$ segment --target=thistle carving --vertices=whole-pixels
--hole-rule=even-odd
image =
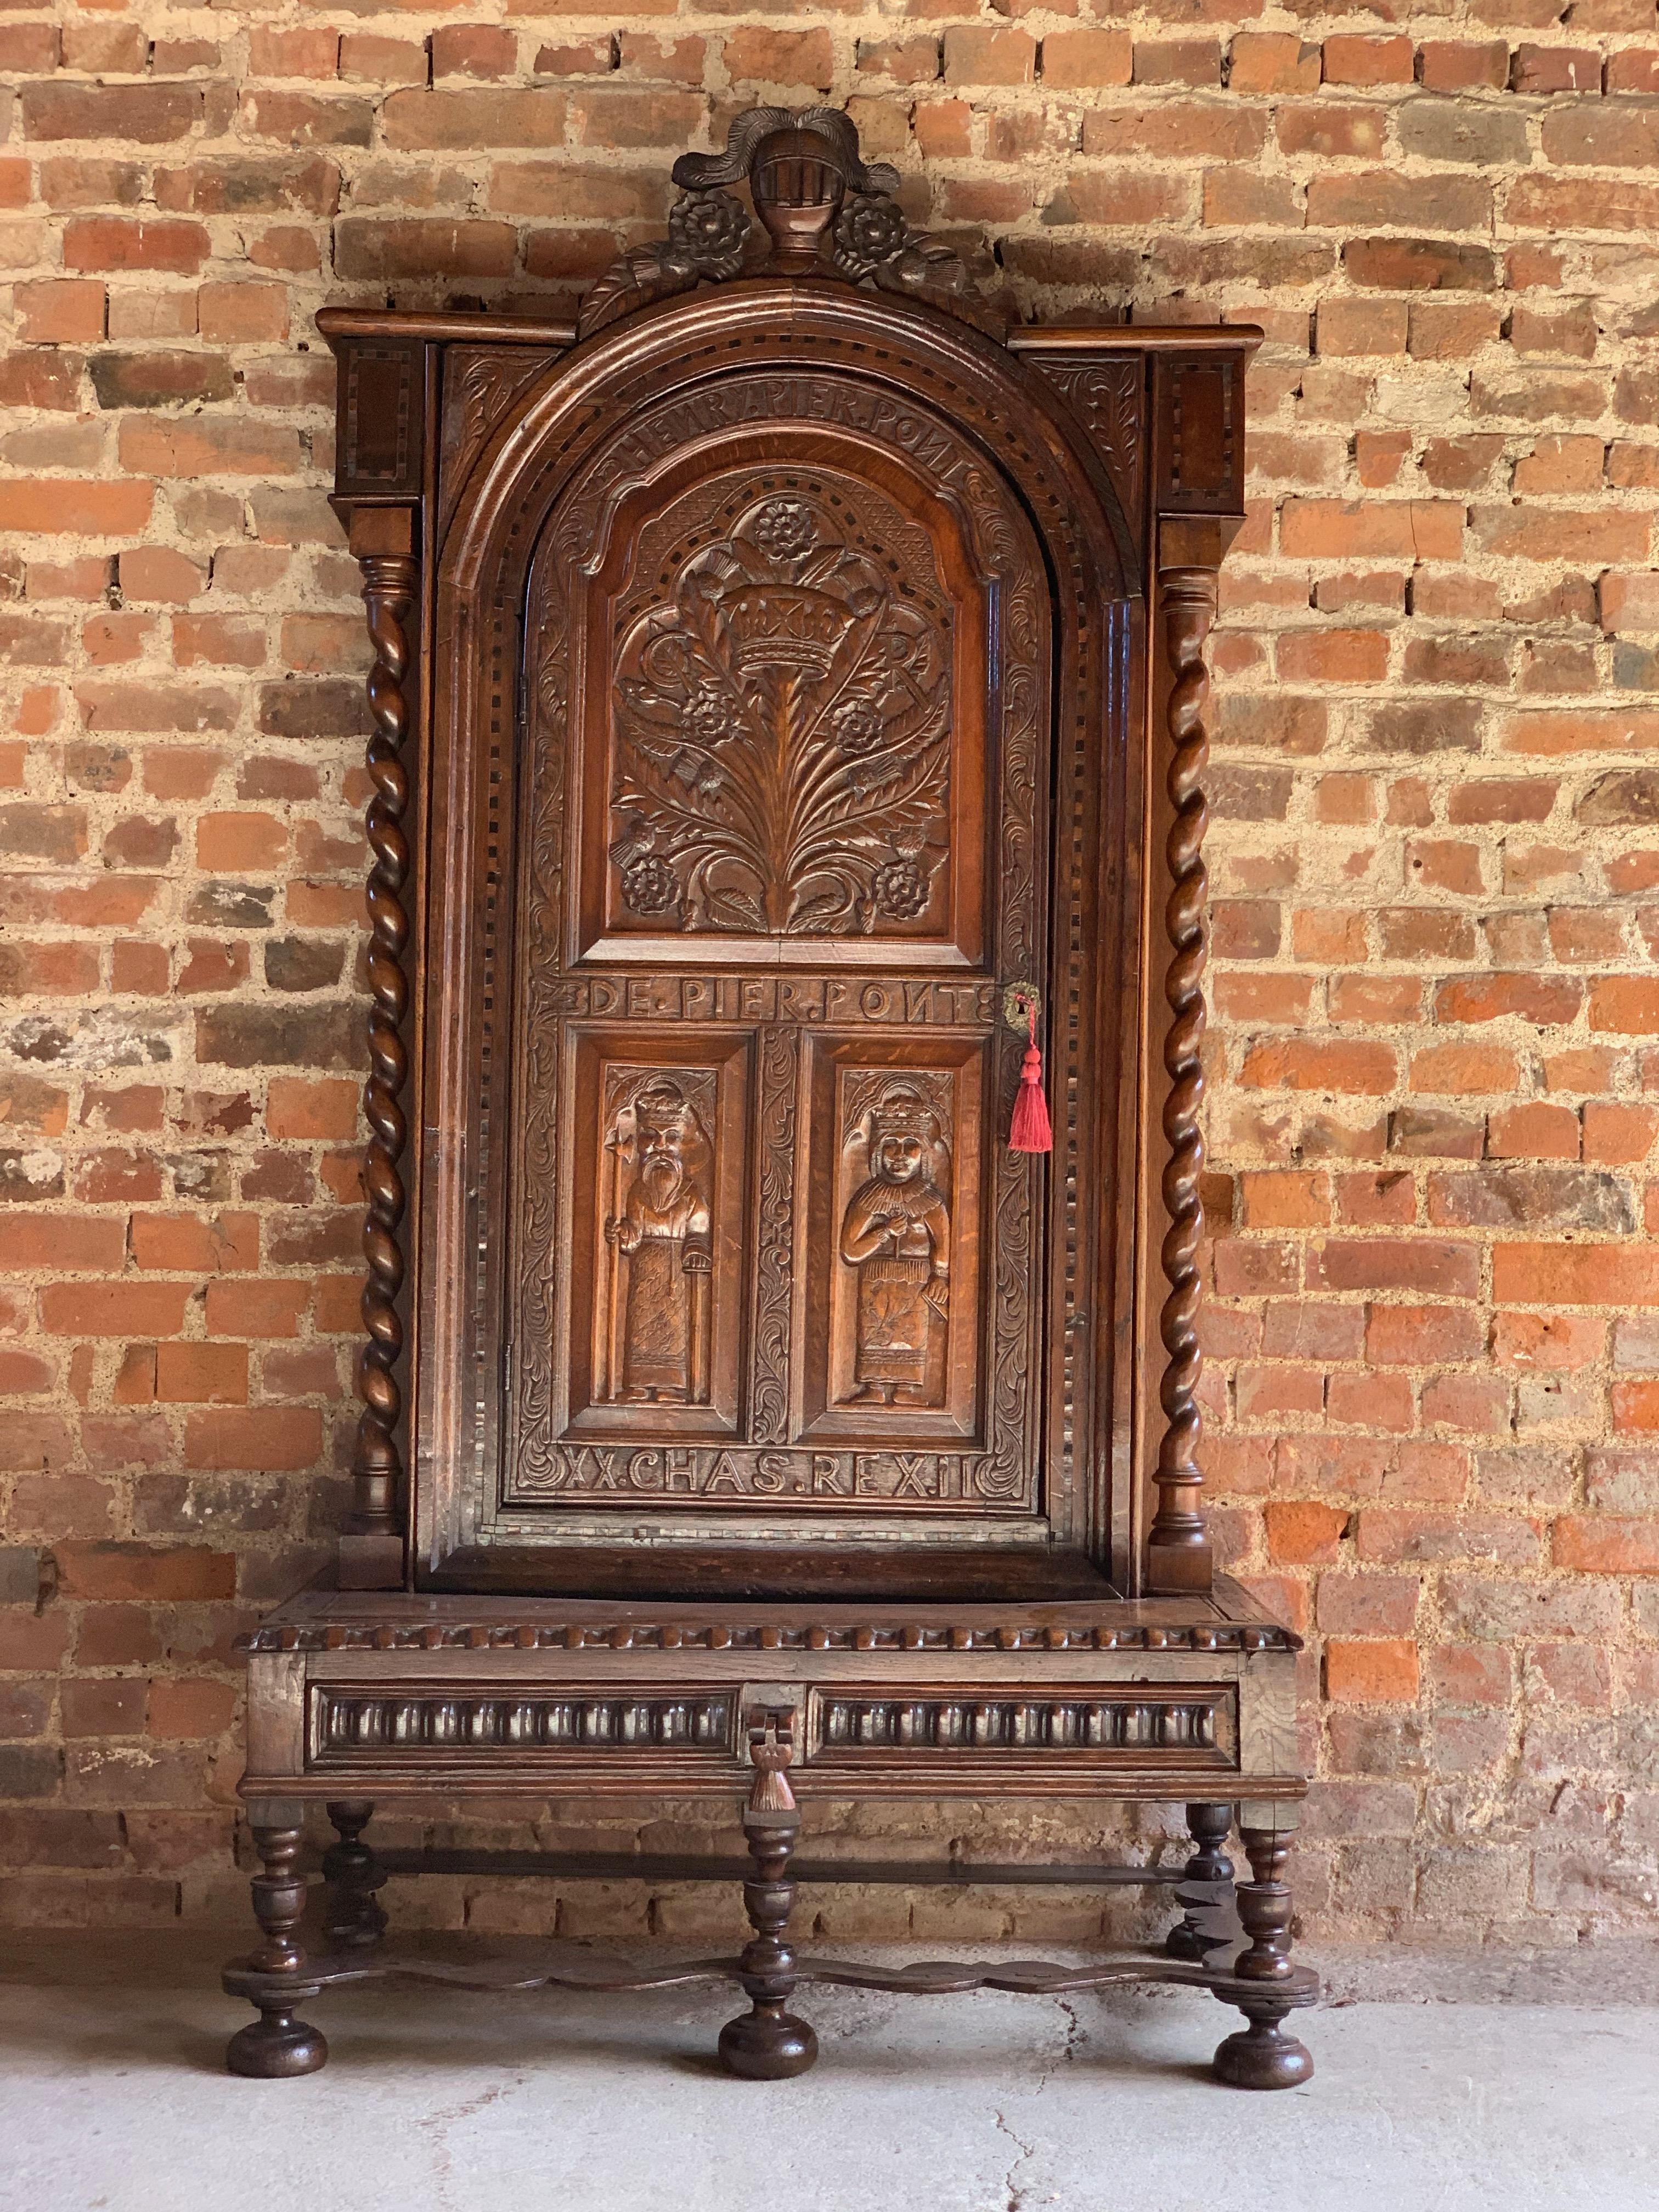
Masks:
[[[684,195],[671,211],[667,238],[624,254],[592,287],[581,306],[578,331],[584,339],[635,309],[705,283],[757,274],[836,276],[866,288],[924,297],[1000,336],[1006,321],[974,293],[965,266],[949,246],[914,228],[896,199],[900,177],[890,165],[862,161],[854,124],[839,110],[819,106],[799,111],[768,106],[746,111],[733,120],[722,153],[680,156],[672,173]],[[750,208],[729,186],[746,187]]]
[[[951,686],[948,628],[902,596],[882,567],[846,543],[826,504],[794,494],[757,498],[724,537],[690,556],[673,580],[669,600],[639,615],[618,641],[611,859],[625,926],[787,936],[886,933],[928,921],[947,841]]]

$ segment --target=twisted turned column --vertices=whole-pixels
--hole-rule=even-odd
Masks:
[[[750,1725],[750,1755],[757,1772],[742,1820],[755,1873],[744,1885],[744,1906],[754,1934],[739,1957],[739,1977],[752,2008],[721,2028],[719,2056],[726,2070],[744,2079],[787,2079],[806,2071],[817,2059],[817,2042],[813,2028],[786,2009],[796,1983],[794,1953],[785,1935],[796,1891],[787,1870],[799,1832],[800,1815],[787,1777],[793,1749],[793,1715],[775,1711],[755,1714]]]
[[[1206,1589],[1211,1577],[1211,1552],[1200,1501],[1202,1479],[1197,1459],[1202,1426],[1196,1396],[1201,1366],[1197,1323],[1200,1296],[1199,1255],[1205,1225],[1200,1188],[1206,1152],[1200,1129],[1207,879],[1201,853],[1209,813],[1201,782],[1209,756],[1203,716],[1210,684],[1202,653],[1216,611],[1217,578],[1209,568],[1176,567],[1160,571],[1158,585],[1171,683],[1164,710],[1172,746],[1166,786],[1173,812],[1165,848],[1170,884],[1164,924],[1170,952],[1164,984],[1171,1017],[1163,1048],[1168,1085],[1161,1120],[1167,1151],[1161,1186],[1168,1224],[1160,1256],[1169,1290],[1160,1311],[1160,1333],[1167,1358],[1159,1392],[1165,1424],[1153,1475],[1159,1497],[1148,1540],[1148,1581],[1155,1592]]]
[[[407,1198],[400,1166],[408,1139],[403,1099],[410,1069],[402,1030],[410,1000],[404,962],[410,923],[403,895],[410,876],[410,846],[403,826],[410,799],[410,779],[403,752],[412,720],[405,684],[410,665],[410,622],[416,603],[419,565],[410,553],[373,550],[362,554],[368,627],[375,653],[366,686],[374,728],[366,755],[374,788],[364,824],[374,858],[368,884],[369,1016],[368,1035],[371,1071],[365,1091],[365,1113],[370,1133],[364,1160],[366,1281],[361,1308],[367,1340],[359,1358],[357,1384],[362,1404],[352,1467],[353,1494],[344,1528],[350,1537],[380,1539],[389,1553],[399,1540],[398,1495],[403,1473],[398,1433],[404,1404],[397,1371],[404,1339],[397,1303],[405,1273],[400,1232]]]

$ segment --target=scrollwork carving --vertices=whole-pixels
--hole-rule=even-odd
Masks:
[[[1138,359],[1082,362],[1038,356],[1032,364],[1053,388],[1061,394],[1088,428],[1107,469],[1131,532],[1139,539],[1144,478],[1144,368]]]
[[[441,497],[439,528],[441,538],[459,499],[477,455],[514,404],[547,363],[547,354],[526,349],[455,347],[452,349],[446,367]]]
[[[778,1443],[788,1435],[790,1324],[793,1276],[794,1170],[797,1139],[799,1033],[794,1027],[775,1023],[763,1029],[760,1044],[759,1137],[761,1157],[753,1369],[750,1398],[750,1431],[758,1444]]]

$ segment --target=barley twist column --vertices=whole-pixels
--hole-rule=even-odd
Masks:
[[[345,1526],[348,1538],[376,1540],[357,1548],[368,1555],[390,1552],[399,1540],[398,1496],[403,1471],[398,1433],[404,1404],[397,1370],[404,1340],[398,1302],[405,1273],[400,1231],[408,1197],[399,1167],[408,1142],[404,1097],[410,1069],[402,1030],[410,1000],[405,957],[410,925],[403,895],[410,876],[410,846],[403,826],[411,795],[404,750],[412,720],[406,684],[412,658],[409,629],[416,602],[419,566],[411,553],[374,550],[362,554],[368,627],[374,653],[366,690],[374,726],[366,763],[374,787],[364,827],[374,858],[368,884],[370,1075],[365,1090],[365,1114],[370,1133],[363,1164],[367,1209],[362,1241],[368,1271],[361,1310],[367,1337],[357,1369],[362,1407],[352,1466],[353,1495]]]
[[[1203,988],[1207,880],[1201,852],[1209,815],[1202,783],[1209,751],[1203,715],[1210,686],[1203,648],[1217,609],[1216,577],[1210,568],[1177,566],[1159,572],[1159,599],[1171,682],[1165,706],[1165,727],[1172,745],[1166,787],[1173,811],[1165,847],[1170,884],[1164,925],[1170,953],[1164,984],[1171,1017],[1163,1047],[1168,1085],[1161,1120],[1167,1151],[1161,1186],[1168,1224],[1160,1256],[1169,1290],[1161,1310],[1160,1331],[1166,1358],[1159,1396],[1165,1424],[1153,1475],[1159,1496],[1149,1539],[1149,1581],[1155,1592],[1208,1588],[1212,1555],[1200,1503],[1202,1480],[1197,1456],[1202,1427],[1196,1395],[1202,1364],[1196,1325],[1200,1297],[1199,1257],[1204,1225],[1200,1182],[1206,1157],[1200,1121],[1205,1088],[1201,1057],[1206,1018]]]

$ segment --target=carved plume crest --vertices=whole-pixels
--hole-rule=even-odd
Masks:
[[[724,152],[681,155],[672,173],[683,195],[670,214],[668,238],[628,252],[599,280],[584,300],[578,325],[583,339],[655,300],[744,274],[837,276],[852,283],[926,299],[1001,336],[1005,320],[973,293],[964,264],[947,246],[912,227],[895,198],[901,179],[892,166],[860,160],[856,130],[844,112],[820,106],[799,111],[767,106],[745,111],[732,121]],[[726,188],[746,187],[749,204]]]

